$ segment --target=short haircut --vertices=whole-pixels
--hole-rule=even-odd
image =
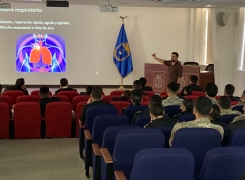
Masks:
[[[225,87],[225,91],[227,95],[232,96],[233,95],[235,91],[235,87],[231,84],[227,84]]]
[[[44,86],[40,88],[40,95],[45,95],[49,93],[49,88],[46,86]]]
[[[167,86],[170,91],[173,92],[177,93],[180,87],[181,86],[177,83],[175,82],[171,82],[167,84],[169,85]]]
[[[186,108],[187,113],[188,112],[192,112],[194,107],[194,101],[193,103],[192,99],[185,99],[183,100],[183,104]]]
[[[212,102],[209,98],[205,97],[198,97],[195,102],[195,108],[197,112],[201,115],[208,116],[212,108]]]
[[[218,103],[222,109],[229,109],[230,107],[230,105],[231,101],[229,97],[225,96],[221,96],[218,100]]]
[[[86,88],[86,92],[87,94],[91,94],[93,89],[93,87],[91,86],[87,86]]]
[[[191,75],[190,77],[190,81],[194,84],[196,84],[198,81],[198,77],[195,75]]]
[[[179,56],[179,54],[177,52],[173,52],[170,54],[175,54],[178,58]]]
[[[155,103],[162,103],[162,98],[158,95],[153,95],[150,99],[150,106],[151,106]]]
[[[92,97],[96,100],[100,100],[102,98],[103,92],[102,88],[100,87],[94,87],[92,91]]]
[[[205,90],[208,96],[211,97],[215,97],[217,95],[218,91],[218,89],[217,85],[216,85],[213,83],[208,83],[206,87],[206,90]]]
[[[212,107],[212,112],[208,115],[210,116],[212,120],[219,121],[221,120],[220,109],[218,106],[219,105],[213,104]]]
[[[60,78],[60,85],[63,86],[63,87],[68,85],[68,80],[66,78],[62,78],[61,80]]]
[[[137,90],[133,90],[131,93],[131,99],[133,103],[138,104],[142,101],[142,93],[141,92]]]
[[[133,89],[135,90],[139,90],[143,87],[142,86],[139,80],[135,80],[133,83]]]
[[[147,82],[146,78],[142,77],[139,79],[139,80],[143,88],[145,86]]]
[[[19,78],[18,80],[17,78],[15,85],[18,87],[22,87],[25,83],[25,82],[24,78]]]
[[[151,106],[150,107],[150,113],[155,116],[158,116],[163,115],[163,111],[164,112],[162,103],[155,103]]]
[[[128,100],[130,100],[131,96],[131,91],[129,90],[127,90],[123,92],[123,97]]]

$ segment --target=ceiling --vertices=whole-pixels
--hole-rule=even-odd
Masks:
[[[109,3],[110,5],[115,6],[120,6],[141,7],[164,7],[185,8],[196,8],[213,7],[218,8],[216,7],[225,8],[234,8],[245,7],[245,0],[110,0]],[[108,0],[67,0],[69,1],[71,5],[100,5],[100,6],[108,4]],[[3,0],[1,1],[6,2],[31,3],[44,3],[47,1],[45,0]]]

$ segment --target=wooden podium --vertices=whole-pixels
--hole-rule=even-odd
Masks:
[[[167,86],[168,82],[168,67],[162,64],[154,64],[146,63],[145,65],[144,76],[147,80],[147,85],[152,87],[154,92],[157,93],[161,93],[162,91],[166,91]],[[204,90],[205,88],[207,83],[211,82],[214,83],[214,72],[202,71],[200,71],[200,67],[198,66],[183,66],[183,70],[182,79],[180,85],[181,90],[185,86],[189,85],[189,80],[191,75],[195,75],[197,76],[199,80],[197,84],[198,85],[200,85]]]

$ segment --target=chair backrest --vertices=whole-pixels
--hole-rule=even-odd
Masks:
[[[150,118],[151,119],[149,114],[145,114],[140,116],[136,119],[135,125],[140,127],[143,128],[146,124],[150,122]]]
[[[89,107],[87,111],[85,123],[85,129],[88,129],[92,134],[92,130],[94,122],[95,117],[99,115],[106,114],[118,114],[117,110],[114,106],[110,105],[105,105],[103,106],[97,106]]]
[[[160,96],[168,96],[167,93],[167,91],[164,91],[160,93]]]
[[[113,97],[112,95],[106,95],[104,96],[103,97],[103,101],[106,102],[111,102]]]
[[[130,122],[131,122],[131,121],[133,118],[136,112],[144,110],[148,108],[148,106],[134,105],[130,105],[132,106],[127,106],[129,107],[125,108],[123,113],[128,117]]]
[[[221,117],[221,121],[226,123],[229,124],[235,117],[239,115],[240,114],[225,114],[227,115],[222,115]]]
[[[75,96],[73,100],[72,109],[76,112],[77,107],[78,103],[85,101],[87,102],[90,97],[89,95],[81,95],[79,96]]]
[[[236,110],[242,113],[243,115],[244,111],[243,109],[244,105],[236,105],[238,106],[234,106],[232,109],[232,110]]]
[[[9,127],[10,113],[8,104],[4,102],[0,102],[0,139],[10,138],[9,137]]]
[[[23,102],[35,102],[39,103],[40,102],[40,98],[34,95],[29,95],[31,96],[27,95],[23,95],[18,97],[17,96],[16,103]]]
[[[40,138],[41,121],[41,117],[40,106],[37,102],[21,102],[14,105],[14,138],[17,139],[36,138]]]
[[[52,138],[67,137],[65,138],[71,137],[71,133],[72,113],[72,107],[70,103],[68,102],[52,102],[47,104],[45,113],[46,131],[46,138]]]
[[[111,101],[110,104],[114,105],[117,109],[118,110],[118,114],[122,114],[123,109],[130,105],[130,102],[124,101]]]
[[[123,94],[124,90],[113,90],[115,91],[111,91],[110,94],[111,95],[121,96]]]
[[[214,71],[214,64],[208,64],[206,68],[205,67],[205,71]]]
[[[1,94],[0,99],[1,101],[7,103],[9,107],[10,111],[12,108],[12,100],[10,96],[2,95]]]
[[[39,92],[40,94],[40,90],[35,90],[31,92],[31,95],[34,95],[40,97]],[[49,96],[51,97],[52,96],[52,92],[50,90],[49,92]]]
[[[193,180],[194,168],[194,160],[193,156],[190,151],[185,149],[175,148],[171,149],[167,148],[151,148],[149,149],[144,149],[139,151],[134,158],[134,162],[130,178],[130,180],[164,180],[162,179],[171,180]]]
[[[196,118],[194,114],[184,114],[178,117],[178,119],[179,122],[184,122],[185,120],[185,122],[193,120],[197,119]]]
[[[160,130],[162,132],[165,138],[165,148],[169,148],[170,147],[169,144],[169,139],[171,135],[171,130],[172,132],[173,127],[160,127],[156,129]]]
[[[200,96],[194,95],[187,95],[183,97],[186,99],[192,99],[192,101],[194,101]]]
[[[192,95],[201,96],[205,96],[205,93],[201,91],[192,91]]]
[[[57,94],[59,95],[63,95],[68,97],[70,103],[72,104],[73,103],[73,99],[74,97],[79,95],[77,91],[61,91]]]
[[[113,169],[116,171],[120,170],[123,171],[127,179],[129,179],[133,164],[134,158],[137,152],[138,152],[143,149],[152,148],[164,148],[164,142],[165,144],[164,136],[159,130],[155,129],[126,129],[128,130],[123,130],[118,133],[116,139],[115,145],[112,158],[113,158]]]
[[[104,132],[106,129],[107,128],[113,126],[120,126],[129,125],[129,121],[127,116],[126,115],[112,114],[102,114],[104,115],[99,115],[95,117],[94,122],[92,133],[92,142],[94,143],[98,143],[99,147],[101,146],[102,141]]]
[[[222,138],[220,134],[217,130],[209,128],[184,128],[176,131],[172,144],[172,148],[184,148],[189,150],[193,155],[195,159],[195,175],[196,173],[197,175],[200,170],[205,154],[211,149],[216,147],[220,147]]]
[[[149,106],[149,101],[143,101],[139,104],[141,104],[141,106]]]
[[[230,104],[230,106],[233,106],[238,104],[240,102],[238,101],[231,101]]]
[[[24,95],[25,95],[23,91],[15,90],[11,90],[3,92],[3,95],[9,96],[12,100],[12,104],[15,104],[16,102],[17,97]]]
[[[145,102],[145,101],[148,102],[149,101],[149,97],[145,95],[142,96],[142,101]]]
[[[79,137],[79,131],[80,129],[79,122],[82,111],[83,108],[86,103],[87,105],[87,101],[81,101],[83,102],[79,102],[76,107],[76,137]]]
[[[184,65],[197,66],[198,66],[200,65],[196,62],[184,62],[183,66]]]
[[[197,179],[200,180],[237,180],[244,170],[245,168],[245,147],[218,147],[208,151],[206,155],[205,156],[203,164],[199,175]]]
[[[149,98],[150,99],[154,94],[155,96],[155,92],[153,91],[142,91],[146,93],[146,94]]]
[[[231,133],[229,138],[228,143],[231,146],[238,146],[245,147],[245,128],[239,128],[237,129],[236,129]]]
[[[57,95],[57,97],[61,100],[59,101],[66,102],[70,102],[68,97],[64,95]]]
[[[181,110],[179,105],[172,105],[170,106],[165,106],[164,109],[165,112],[170,118],[175,115],[181,113]]]

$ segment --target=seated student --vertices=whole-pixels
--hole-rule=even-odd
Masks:
[[[234,96],[233,95],[235,91],[235,87],[231,84],[227,84],[225,87],[224,92],[224,96],[225,96],[229,97],[231,101],[240,101],[240,97]]]
[[[60,78],[60,89],[59,89],[55,91],[55,95],[59,95],[57,94],[61,91],[76,91],[76,89],[74,89],[70,87],[69,88],[68,80],[66,78],[62,78],[61,80]]]
[[[141,84],[141,86],[142,86],[140,90],[143,91],[153,91],[152,87],[146,86],[147,81],[146,78],[143,77],[142,76],[139,80]]]
[[[134,125],[135,125],[137,118],[141,116],[142,115],[149,114],[150,110],[149,108],[145,110],[139,111],[136,113],[131,121],[131,124]],[[160,96],[158,95],[153,95],[150,100],[148,106],[149,104],[149,107],[155,103],[162,103],[162,100]]]
[[[142,101],[142,95],[139,91],[135,90],[134,90],[132,91],[131,92],[131,105],[142,105],[140,104]]]
[[[91,86],[87,86],[86,88],[86,92],[80,92],[80,95],[90,95],[92,92],[93,87]]]
[[[186,96],[187,95],[191,95],[192,93],[192,89],[188,86],[187,86],[183,88],[180,94],[182,97]]]
[[[49,88],[46,86],[44,86],[40,88],[40,101],[39,105],[40,103],[41,114],[43,118],[45,115],[46,105],[51,102],[56,102],[60,101],[60,99],[56,97],[49,97]]]
[[[182,99],[177,96],[177,92],[178,92],[180,85],[175,82],[170,82],[167,87],[167,91],[168,97],[162,101],[163,106],[177,105],[181,105],[183,101],[183,99]]]
[[[139,80],[135,80],[133,83],[132,87],[132,91],[139,91],[142,95],[146,95],[146,93],[141,90],[142,86]]]
[[[19,90],[24,92],[26,94],[24,95],[29,95],[28,91],[25,86],[25,82],[24,78],[19,78],[18,80],[17,78],[15,85],[11,86],[7,86],[5,90],[5,91],[12,90]]]
[[[101,99],[103,99],[103,91],[101,87],[94,87],[92,91],[91,97],[87,102],[87,104],[83,107],[82,112],[80,118],[80,125],[83,122],[84,123],[86,119],[86,114],[89,107],[98,106],[111,105],[110,103],[106,102],[105,102]]]
[[[143,127],[146,128],[150,128],[167,127],[173,127],[175,125],[176,121],[173,120],[168,117],[165,113],[163,109],[163,105],[160,103],[155,103],[150,106],[150,114],[151,120],[148,124]]]
[[[176,123],[171,133],[171,135],[169,141],[170,146],[172,146],[172,142],[174,138],[174,136],[177,130],[184,128],[211,128],[217,130],[221,135],[223,139],[224,132],[223,128],[220,125],[212,124],[209,119],[209,113],[211,112],[212,108],[212,104],[211,100],[206,97],[198,97],[195,102],[194,104],[194,108],[193,113],[195,114],[196,118],[194,121],[190,121],[186,122]]]
[[[190,85],[188,86],[184,86],[187,87],[192,91],[203,91],[202,87],[201,87],[197,85],[196,85],[198,81],[198,77],[195,75],[191,75],[190,78]],[[185,88],[183,88],[180,94],[183,94],[183,89]]]
[[[240,101],[239,103],[231,107],[232,108],[236,106],[244,106],[245,104],[245,90],[244,90],[241,96]]]
[[[212,104],[218,104],[218,102],[215,98],[218,92],[218,88],[217,85],[216,85],[213,83],[208,83],[205,90],[206,97],[210,99],[212,102]]]
[[[233,111],[230,107],[230,103],[231,101],[229,97],[227,96],[221,96],[218,101],[218,105],[221,111],[220,113],[221,115],[232,114],[239,114],[237,115],[241,114],[241,112],[234,110]]]
[[[229,125],[229,126],[231,130],[232,131],[238,128],[245,128],[245,110],[245,106],[243,107],[244,113],[244,114],[242,114],[238,116],[236,116],[233,120]]]
[[[130,101],[131,99],[131,91],[127,90],[125,91],[124,91],[122,95],[119,97],[114,97],[113,96],[112,101]]]
[[[182,112],[178,114],[173,116],[172,119],[176,121],[178,121],[178,118],[182,115],[189,114],[193,114],[194,103],[193,103],[192,99],[184,99],[182,104],[181,106],[181,110]]]

